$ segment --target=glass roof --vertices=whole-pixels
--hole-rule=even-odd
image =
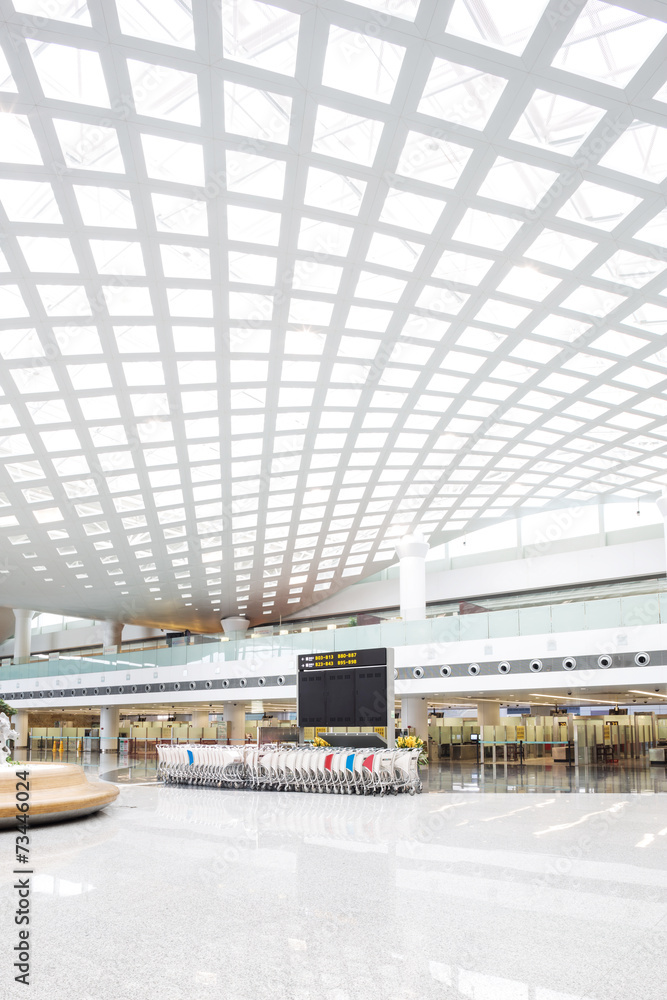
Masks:
[[[544,0],[420,0],[275,0],[225,0],[115,0],[106,5],[60,0],[14,0],[0,38],[0,499],[0,544],[5,555],[5,603],[80,616],[214,629],[219,618],[236,613],[270,621],[309,605],[393,562],[396,538],[417,528],[435,544],[535,510],[658,496],[667,483],[664,420],[667,409],[667,209],[662,185],[667,177],[667,14],[644,2],[566,4]]]

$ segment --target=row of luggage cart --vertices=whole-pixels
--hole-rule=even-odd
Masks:
[[[195,744],[158,745],[158,779],[168,784],[184,784],[261,790],[314,792],[340,794],[380,794],[405,792],[413,794],[423,791],[418,769],[419,749],[353,749],[324,747],[316,748],[308,744],[288,747],[274,745],[237,747]]]

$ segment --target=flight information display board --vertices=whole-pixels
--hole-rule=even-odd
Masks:
[[[297,688],[297,717],[299,727],[339,727],[343,726],[387,727],[393,746],[394,692],[393,650],[381,648],[350,651],[302,654],[298,656]]]
[[[380,666],[387,665],[387,648],[376,648],[351,651],[330,652],[303,654],[298,656],[298,671],[314,669],[325,669]]]

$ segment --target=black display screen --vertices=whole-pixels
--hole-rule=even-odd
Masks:
[[[387,681],[387,665],[381,665],[370,668],[352,669],[333,668],[300,670],[297,676],[298,692],[298,726],[386,726],[388,722]]]
[[[303,654],[298,656],[298,671],[317,669],[315,670],[349,667],[364,667],[381,666],[387,664],[387,648],[381,648],[350,651],[331,652]]]

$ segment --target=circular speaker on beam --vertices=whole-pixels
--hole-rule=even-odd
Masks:
[[[565,657],[562,662],[563,669],[570,671],[575,670],[577,665],[577,660],[573,657]]]
[[[447,677],[451,676],[451,667],[448,665],[442,665],[439,669],[440,676]]]
[[[498,665],[498,672],[502,674],[508,674],[511,670],[511,664],[507,661],[501,661]]]
[[[531,672],[539,672],[543,669],[543,665],[541,659],[532,659],[529,664],[529,668]]]
[[[478,675],[481,671],[479,664],[473,663],[468,666],[468,674],[474,676]]]

